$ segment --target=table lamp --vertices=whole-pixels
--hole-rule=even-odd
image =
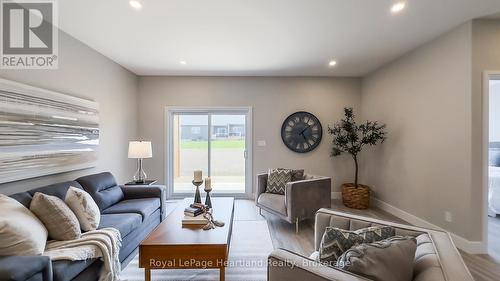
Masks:
[[[138,169],[134,175],[133,180],[137,183],[144,183],[147,177],[147,176],[142,166],[142,160],[145,158],[152,158],[152,147],[150,141],[130,141],[129,144],[128,154],[128,158],[137,159],[138,161]]]

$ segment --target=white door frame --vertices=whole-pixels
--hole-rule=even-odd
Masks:
[[[173,123],[173,115],[180,112],[198,114],[207,112],[216,113],[220,112],[221,114],[234,112],[235,113],[246,113],[246,133],[245,137],[246,149],[245,172],[245,192],[232,194],[228,193],[223,194],[223,196],[231,196],[237,198],[243,198],[248,199],[252,198],[253,182],[253,166],[252,151],[253,139],[252,135],[253,129],[252,122],[253,118],[252,114],[253,108],[249,106],[247,107],[205,107],[173,106],[167,106],[165,109],[165,124],[166,124],[164,133],[165,139],[165,156],[164,161],[165,165],[165,183],[167,187],[167,198],[169,199],[186,197],[187,196],[194,196],[194,186],[192,194],[173,194],[173,170],[169,167],[173,167],[173,158],[171,155],[173,151],[173,136],[169,133]],[[213,196],[217,196],[220,194],[214,193]]]
[[[483,204],[482,217],[483,233],[482,237],[484,248],[484,252],[488,254],[488,194],[489,188],[488,184],[489,180],[489,168],[488,170],[489,162],[489,107],[489,80],[496,79],[500,80],[500,70],[495,71],[491,70],[492,71],[483,71],[483,78],[482,88],[483,96],[482,98],[483,102],[482,106],[483,116],[482,115],[483,122],[483,136],[482,149],[483,147],[482,156],[482,174]]]

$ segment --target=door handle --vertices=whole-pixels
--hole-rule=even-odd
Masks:
[[[245,151],[244,149],[244,158],[247,159],[248,154],[246,149]]]

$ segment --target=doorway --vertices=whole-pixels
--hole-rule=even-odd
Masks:
[[[486,171],[487,199],[486,197],[487,219],[486,224],[487,230],[485,234],[488,248],[488,253],[497,260],[500,260],[500,75],[494,74],[488,74],[485,83],[485,88],[487,87],[485,98],[485,109],[487,109],[487,114],[484,115],[487,122],[485,140],[487,141],[486,150],[487,167]]]
[[[180,198],[194,195],[194,187],[192,183],[194,170],[201,170],[204,178],[211,177],[213,196],[231,196],[249,198],[251,193],[251,158],[249,152],[251,148],[251,108],[176,108],[168,107],[167,112],[167,155],[166,159],[167,177],[166,181],[170,198]]]

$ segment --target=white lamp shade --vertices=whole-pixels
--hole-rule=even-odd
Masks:
[[[152,149],[151,142],[149,141],[130,141],[129,144],[128,154],[128,158],[133,158],[137,159],[140,158],[151,158],[152,156]]]

